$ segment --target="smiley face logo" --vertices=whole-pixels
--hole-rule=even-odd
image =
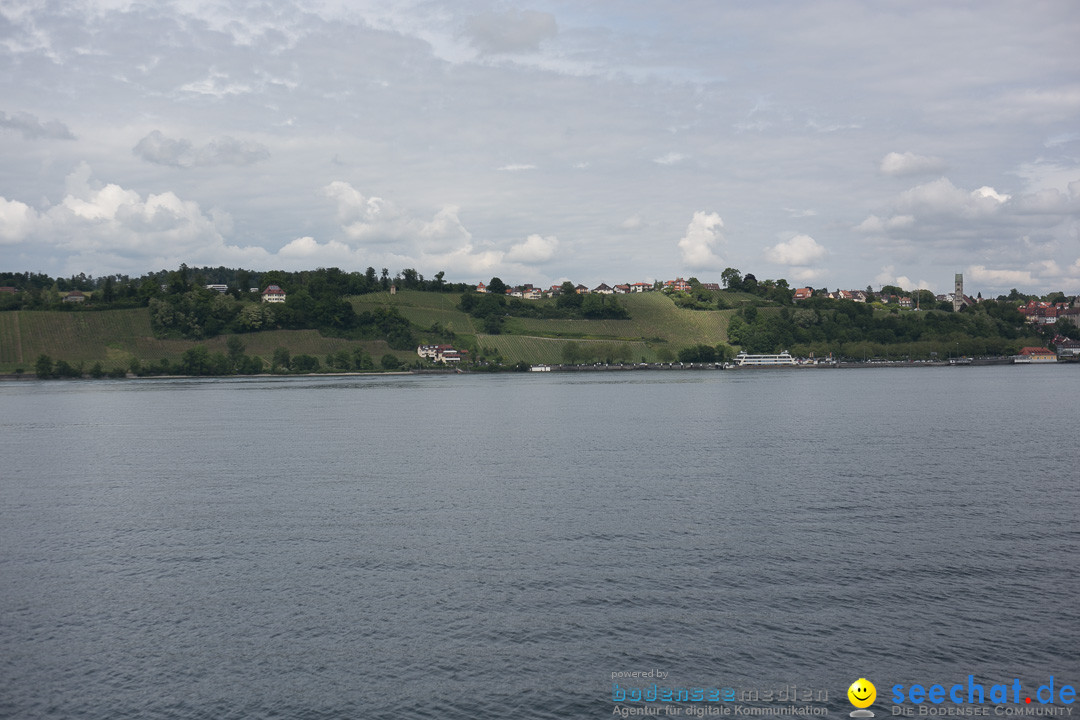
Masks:
[[[866,708],[874,703],[876,696],[876,688],[871,682],[864,678],[860,678],[851,685],[848,690],[848,697],[851,704],[857,708]]]

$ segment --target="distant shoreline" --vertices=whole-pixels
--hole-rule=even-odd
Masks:
[[[683,363],[591,364],[587,365],[537,364],[531,367],[547,367],[553,372],[608,372],[693,370],[698,371],[731,371],[851,369],[1009,366],[1026,367],[1031,365],[1042,366],[1055,366],[1080,365],[1080,358],[1036,363],[1015,363],[1009,358],[973,358],[970,363],[956,364],[945,361],[885,361],[845,362],[794,365],[750,366],[725,365],[720,363]],[[250,378],[255,379],[341,377],[365,377],[419,375],[449,375],[464,374],[473,375],[492,374],[492,371],[479,371],[455,368],[428,368],[403,371],[371,372],[336,372],[293,374],[217,375],[162,375],[140,376],[129,374],[123,378],[48,378],[48,380],[64,379],[73,380],[125,380]],[[40,379],[33,373],[13,374],[0,374],[0,381],[35,381]],[[507,368],[496,372],[496,374],[523,373]]]

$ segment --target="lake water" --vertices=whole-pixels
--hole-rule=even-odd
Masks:
[[[886,716],[893,684],[1021,681],[1027,693],[1049,679],[1080,686],[1080,417],[1080,367],[1031,367],[781,370],[190,380],[7,382],[0,390],[0,718],[561,718],[613,716],[613,686],[645,686],[653,680],[613,678],[612,673],[658,670],[669,674],[660,685],[812,691],[830,716],[847,717],[847,686],[861,676],[877,683],[879,717]]]

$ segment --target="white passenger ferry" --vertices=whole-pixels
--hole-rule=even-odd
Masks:
[[[786,350],[778,354],[749,354],[741,352],[735,357],[735,366],[795,366],[796,362]]]

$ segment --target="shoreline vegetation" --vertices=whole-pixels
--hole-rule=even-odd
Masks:
[[[1053,324],[1030,324],[1019,308],[1031,299],[1076,307],[1079,300],[1055,292],[1040,299],[1017,291],[955,310],[926,291],[913,291],[920,303],[912,310],[881,302],[868,290],[867,302],[816,296],[796,301],[785,280],[758,280],[728,268],[722,288],[690,279],[680,290],[656,284],[651,292],[600,295],[566,283],[541,299],[514,298],[497,277],[480,293],[472,285],[445,282],[442,272],[430,281],[415,271],[348,273],[332,268],[292,273],[182,267],[133,279],[125,276],[55,278],[29,273],[0,273],[0,377],[79,378],[323,375],[355,375],[398,372],[481,372],[526,371],[539,364],[560,371],[724,368],[740,351],[755,354],[788,351],[796,358],[816,358],[829,364],[796,367],[888,367],[941,366],[964,357],[964,364],[1006,364],[1025,347],[1049,347],[1079,335],[1069,319]],[[447,368],[417,352],[423,346],[449,348],[455,366]],[[259,288],[280,287],[284,302],[266,303]]]
[[[847,369],[962,367],[1012,366],[1024,367],[1008,358],[973,358],[971,362],[953,363],[946,361],[846,361],[833,363],[803,364],[788,366],[753,366],[739,367],[731,364],[711,363],[649,363],[635,364],[549,365],[537,366],[552,372],[574,373],[683,370],[757,372],[765,370],[783,371]],[[120,376],[113,375],[96,378],[90,375],[52,376],[44,379],[92,380],[96,379],[153,380],[187,380],[200,378],[217,379],[231,377],[245,379],[367,377],[437,374],[443,375],[476,374],[474,370],[459,368],[413,368],[406,370],[359,372],[322,372],[275,374],[270,373],[219,375],[137,375],[130,373]],[[35,374],[0,374],[0,381],[32,381],[42,379]],[[1041,364],[1055,366],[1080,365],[1080,358],[1071,358]],[[504,372],[529,372],[534,366],[504,368]]]

